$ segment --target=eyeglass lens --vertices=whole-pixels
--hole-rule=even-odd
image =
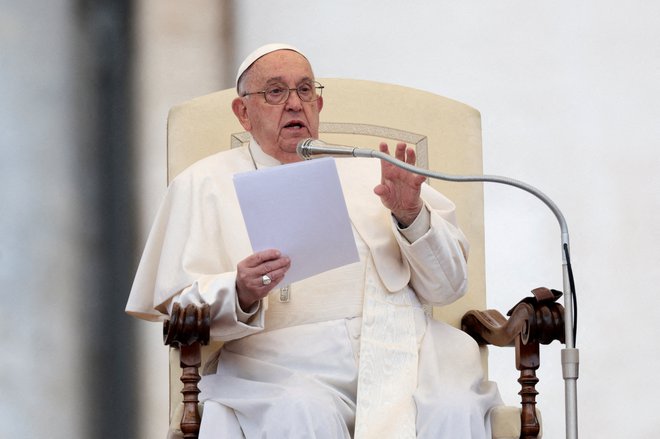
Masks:
[[[287,100],[291,90],[295,90],[302,101],[309,102],[317,100],[320,95],[322,88],[317,82],[304,82],[294,89],[290,89],[283,84],[275,84],[270,86],[264,91],[264,95],[267,102],[273,104],[279,104]]]

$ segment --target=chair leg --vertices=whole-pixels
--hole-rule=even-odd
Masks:
[[[540,365],[540,344],[550,344],[554,339],[564,344],[564,307],[556,301],[562,296],[561,292],[541,287],[533,290],[533,297],[528,297],[522,300],[508,313],[508,320],[496,310],[478,311],[469,311],[462,318],[461,327],[481,345],[492,344],[498,346],[508,346],[515,345],[516,355],[516,367],[520,372],[519,382],[521,386],[520,394],[522,402],[520,439],[536,439],[540,433],[540,424],[536,409],[536,397],[538,393],[535,387],[538,382],[536,371]]]
[[[520,396],[522,405],[521,418],[521,439],[536,439],[540,432],[540,425],[536,411],[536,396],[539,394],[535,387],[539,380],[536,375],[536,371],[539,367],[540,363],[539,352],[539,343],[531,342],[527,344],[523,343],[519,335],[516,340],[516,367],[520,372],[520,377],[518,380],[521,386]]]
[[[198,439],[201,422],[201,417],[199,411],[199,406],[198,395],[200,392],[198,385],[201,378],[199,374],[199,368],[201,365],[201,347],[199,343],[194,343],[188,346],[180,346],[180,363],[182,370],[181,380],[184,384],[182,392],[184,408],[180,426],[184,439]]]

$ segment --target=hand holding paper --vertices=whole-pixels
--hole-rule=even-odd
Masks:
[[[291,259],[291,265],[280,285],[289,284],[328,270],[359,261],[358,255],[334,159],[328,158],[279,166],[235,175],[234,183],[252,247],[255,252],[267,249],[276,249]]]

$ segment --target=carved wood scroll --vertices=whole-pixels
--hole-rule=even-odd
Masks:
[[[564,343],[564,307],[556,301],[562,296],[561,292],[544,288],[538,288],[532,291],[533,296],[524,299],[508,312],[509,320],[495,310],[477,311],[470,311],[463,316],[462,329],[474,338],[481,345],[491,344],[497,346],[515,346],[516,358],[516,367],[520,372],[519,382],[522,408],[521,417],[521,439],[536,439],[540,431],[540,424],[536,414],[536,391],[535,387],[538,382],[535,371],[540,367],[539,344],[548,344],[555,340]]]
[[[183,384],[183,415],[180,424],[184,439],[197,439],[201,423],[198,396],[200,392],[198,385],[200,380],[199,369],[201,365],[201,346],[208,344],[210,333],[210,308],[206,304],[201,307],[190,305],[183,308],[175,302],[169,320],[164,322],[163,333],[164,343],[180,350],[180,366],[182,370],[181,380]]]

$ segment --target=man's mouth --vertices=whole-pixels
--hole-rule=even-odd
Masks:
[[[301,129],[306,128],[304,124],[300,121],[292,121],[284,125],[284,128],[291,129]]]

